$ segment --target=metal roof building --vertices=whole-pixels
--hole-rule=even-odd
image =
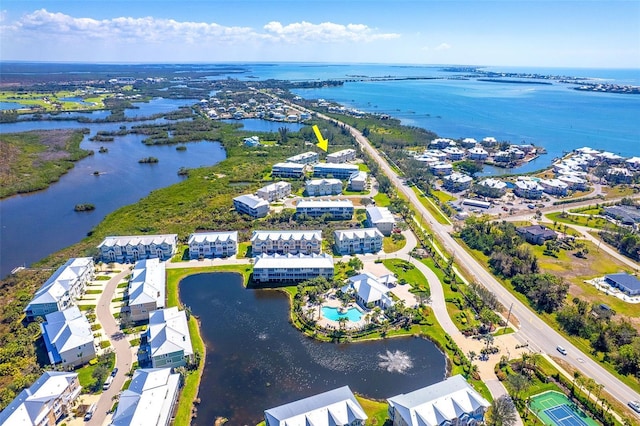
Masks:
[[[423,426],[434,426],[451,423],[474,424],[483,419],[485,411],[490,406],[489,402],[470,386],[462,375],[456,375],[436,384],[405,394],[401,394],[388,399],[389,413],[394,425]]]
[[[640,295],[640,280],[635,276],[631,275],[627,273],[618,273],[614,274],[611,274],[604,276],[607,283],[619,289],[625,293],[631,296],[635,296]]]
[[[155,368],[153,369],[141,369],[135,370],[129,388],[122,393],[119,399],[118,406],[112,418],[111,426],[127,426],[131,425],[142,426],[166,426],[170,424],[173,410],[179,392],[180,373],[172,374],[170,368]]]
[[[336,389],[273,408],[264,411],[266,426],[329,426],[342,425],[359,426],[363,425],[368,417],[347,385]]]

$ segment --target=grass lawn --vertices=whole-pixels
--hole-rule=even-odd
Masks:
[[[388,237],[384,237],[383,240],[383,249],[385,253],[392,253],[397,251],[403,248],[406,244],[406,239],[404,238],[400,240],[394,241],[394,239],[390,236]]]
[[[386,194],[382,193],[378,193],[377,195],[373,197],[377,207],[388,207],[390,204],[390,200],[388,196]]]
[[[415,186],[412,186],[412,190],[415,192],[423,206],[427,209],[438,222],[438,223],[443,224],[450,225],[451,223],[450,221],[440,210],[420,189]]]
[[[408,262],[400,259],[389,259],[383,260],[383,264],[391,271],[395,274],[399,281],[403,280],[414,288],[429,290],[429,283],[420,270]]]
[[[470,308],[460,309],[460,306],[464,306],[464,296],[458,291],[453,290],[451,285],[444,282],[445,275],[443,271],[435,266],[433,259],[427,258],[420,260],[437,275],[442,285],[448,314],[458,329],[462,330],[470,326],[476,326],[480,324],[475,318],[475,314]],[[462,284],[457,284],[453,288],[457,289]]]
[[[353,191],[345,189],[342,192],[342,194],[347,196],[352,195],[366,195],[370,193],[371,192],[367,190],[363,191]]]
[[[435,196],[442,202],[445,203],[449,201],[453,201],[457,200],[457,198],[443,191],[437,190],[433,190],[432,193]]]
[[[627,196],[636,194],[639,192],[634,187],[626,185],[618,185],[614,187],[602,187],[603,191],[606,195],[606,198],[615,198]]]
[[[548,219],[554,222],[564,223],[571,225],[571,224],[588,227],[599,229],[605,228],[608,225],[612,225],[610,222],[603,218],[586,216],[568,214],[566,217],[562,217],[563,213],[561,212],[556,212],[545,215]],[[580,213],[583,214],[590,214],[588,213]]]
[[[375,425],[382,426],[388,418],[388,406],[386,402],[381,402],[370,400],[356,394],[356,399],[360,404],[367,415],[368,419],[366,423],[368,425]]]
[[[107,94],[93,95],[89,98],[84,99],[85,102],[94,104],[94,105],[73,101],[61,100],[64,98],[82,97],[88,93],[82,90],[70,91],[66,90],[53,93],[48,92],[45,94],[38,92],[21,92],[3,91],[0,95],[0,102],[10,102],[23,104],[25,108],[32,107],[36,107],[48,111],[67,111],[104,109],[104,99],[112,94]]]
[[[94,276],[94,281],[108,281],[113,277],[106,275],[99,275],[95,277]]]
[[[78,379],[83,389],[87,389],[91,387],[95,380],[92,376],[93,371],[96,369],[97,365],[92,365],[88,364],[74,371],[78,374]]]
[[[359,170],[359,171],[363,171],[369,173],[370,173],[370,170],[366,163],[360,163],[358,164]]]
[[[495,336],[505,335],[509,334],[514,333],[514,330],[510,327],[506,327],[508,328],[501,327],[496,331],[492,333]]]
[[[191,423],[191,414],[193,403],[197,396],[201,377],[204,367],[205,345],[200,335],[197,321],[195,317],[191,316],[188,323],[193,350],[203,355],[203,359],[197,370],[188,373],[183,386],[178,403],[178,407],[176,411],[174,424],[179,425],[186,425]],[[195,273],[221,271],[223,267],[209,267],[205,268],[197,268],[173,269],[167,270],[167,303],[168,307],[179,306],[179,300],[178,285],[180,281],[187,276]],[[240,266],[229,266],[235,272],[239,272],[245,274],[244,268],[252,268],[249,266],[242,266],[242,272]]]
[[[243,242],[238,244],[238,247],[237,258],[245,258],[249,257],[251,247],[251,243],[252,242],[248,241],[247,242]]]
[[[78,305],[78,309],[81,311],[85,311],[94,310],[96,306],[97,305]]]
[[[102,290],[87,290],[86,289],[85,294],[89,295],[94,294],[101,294],[102,292]]]
[[[569,292],[570,299],[577,296],[586,300],[590,303],[605,303],[615,310],[617,314],[640,319],[640,311],[637,306],[623,301],[614,296],[607,295],[584,281],[609,274],[624,271],[632,273],[634,272],[625,264],[610,256],[606,252],[598,251],[597,246],[590,242],[584,241],[589,251],[585,259],[578,258],[571,252],[561,250],[556,257],[543,255],[544,246],[530,246],[539,260],[539,266],[543,272],[549,272],[562,277],[571,285]],[[640,326],[640,320],[634,323]]]

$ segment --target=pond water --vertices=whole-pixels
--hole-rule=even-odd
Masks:
[[[306,126],[301,123],[283,122],[279,122],[260,119],[245,119],[241,120],[222,120],[231,123],[240,124],[243,126],[242,130],[260,132],[270,132],[277,133],[279,128],[286,127],[289,131],[296,132]]]
[[[8,110],[25,108],[25,106],[19,103],[11,102],[0,102],[0,110]]]
[[[72,102],[84,105],[94,105],[96,104],[92,102],[88,102],[84,101],[84,99],[80,97],[66,97],[64,98],[60,98],[59,100],[61,101]]]
[[[139,117],[144,117],[156,114],[174,111],[184,106],[192,106],[200,101],[197,99],[177,99],[155,98],[147,102],[138,102],[133,104],[139,108],[133,109],[126,109],[124,112],[126,117],[130,118]]]
[[[76,163],[74,168],[45,190],[29,194],[14,196],[0,201],[1,233],[0,244],[0,277],[4,277],[16,266],[28,265],[54,252],[79,241],[109,213],[123,206],[131,204],[148,195],[150,191],[176,183],[183,179],[176,173],[181,167],[192,168],[214,165],[227,157],[223,148],[218,142],[204,141],[186,144],[187,151],[176,151],[176,145],[147,146],[142,143],[143,135],[127,135],[116,138],[114,142],[90,142],[87,135],[81,145],[82,148],[94,150],[95,154]],[[0,124],[0,132],[4,133],[32,129],[69,128],[90,128],[92,134],[99,130],[116,130],[124,124],[128,127],[142,123],[116,123],[84,124],[73,121],[43,122]],[[74,206],[79,203],[95,204],[96,210],[91,212],[74,212]],[[151,156],[158,158],[158,164],[139,164],[137,160]],[[101,145],[108,149],[108,153],[97,153]],[[93,176],[95,171],[99,172],[100,176]]]
[[[206,363],[199,393],[198,415],[192,424],[209,426],[220,416],[227,418],[232,425],[254,425],[263,419],[263,410],[349,384],[353,391],[372,398],[382,399],[441,381],[445,376],[445,357],[430,341],[417,338],[398,338],[367,342],[344,344],[322,343],[304,336],[288,322],[289,302],[286,294],[273,290],[244,289],[241,275],[232,273],[206,273],[189,276],[180,282],[180,300],[200,319],[202,335],[207,348]]]

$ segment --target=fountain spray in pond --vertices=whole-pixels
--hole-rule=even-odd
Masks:
[[[392,373],[394,372],[403,373],[414,366],[412,360],[407,353],[399,350],[392,352],[387,349],[385,354],[377,354],[381,361],[377,364],[382,368]]]

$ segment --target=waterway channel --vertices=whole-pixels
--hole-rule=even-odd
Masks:
[[[180,299],[199,319],[203,338],[207,347],[206,363],[199,393],[200,403],[193,425],[212,425],[217,417],[226,417],[231,425],[253,425],[262,420],[264,410],[348,384],[354,392],[376,399],[383,399],[440,381],[445,377],[445,357],[430,341],[412,337],[343,344],[323,343],[304,336],[289,323],[289,303],[286,294],[273,290],[244,289],[241,275],[233,273],[205,273],[192,275],[180,282]]]
[[[81,143],[81,148],[94,150],[95,154],[76,163],[74,168],[45,190],[11,197],[0,201],[0,277],[5,277],[14,267],[30,264],[54,252],[79,241],[109,213],[123,206],[136,202],[151,191],[176,183],[182,179],[177,173],[181,167],[192,168],[214,165],[227,156],[220,143],[208,141],[189,143],[186,151],[176,151],[176,145],[148,146],[143,144],[141,135],[128,135],[116,138],[114,142],[92,142],[88,139],[100,130],[117,130],[122,126],[131,126],[150,123],[163,123],[164,119],[157,120],[126,123],[81,123],[71,120],[22,121],[15,123],[0,124],[0,134],[37,130],[90,128],[90,132]],[[146,115],[174,110],[183,105],[190,105],[194,100],[155,100],[140,105],[140,110]],[[97,207],[94,212],[74,212],[74,206],[79,203],[91,203]],[[158,164],[138,164],[138,160],[149,155],[160,159]],[[104,116],[104,110],[87,115],[93,119],[93,115]],[[97,153],[101,145],[109,149],[107,153]]]
[[[87,128],[90,132],[80,145],[84,149],[94,150],[95,154],[76,163],[74,168],[45,190],[11,197],[0,201],[0,278],[5,276],[18,266],[28,266],[46,256],[79,241],[108,214],[121,207],[136,202],[154,190],[174,184],[183,179],[176,174],[181,167],[194,168],[214,165],[227,157],[220,143],[208,141],[188,143],[186,151],[176,151],[175,145],[147,146],[142,143],[144,136],[132,134],[115,138],[115,142],[92,142],[88,140],[99,131],[118,131],[122,125],[128,128],[145,124],[161,124],[174,121],[163,119],[129,122],[81,123],[67,118],[87,117],[93,119],[105,119],[111,112],[103,111],[62,113],[54,116],[44,115],[46,119],[38,121],[22,120],[17,122],[0,124],[0,134],[23,132],[34,130],[69,129]],[[197,103],[197,99],[171,99],[157,98],[145,103],[136,103],[137,109],[126,110],[125,115],[129,117],[144,117],[176,110],[180,107]],[[252,120],[233,121],[243,124],[245,130],[260,132],[276,132],[279,127],[285,126],[291,131],[297,131],[304,125],[297,123],[278,123],[262,120]],[[79,203],[91,203],[97,207],[93,212],[74,212],[74,206]],[[150,156],[158,158],[158,164],[138,164],[138,160]],[[101,145],[108,149],[108,153],[97,153]],[[93,176],[97,170],[100,176]]]

